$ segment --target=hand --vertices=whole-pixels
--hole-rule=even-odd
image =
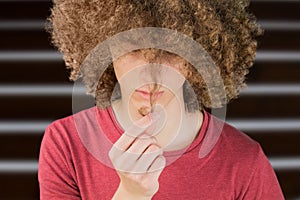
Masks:
[[[158,116],[153,113],[145,116],[136,122],[134,124],[129,130],[125,132],[113,146],[109,153],[109,156],[120,178],[120,184],[118,189],[115,194],[114,199],[118,199],[118,197],[122,195],[122,200],[126,195],[127,199],[150,199],[158,191],[159,187],[158,179],[166,163],[165,159],[162,155],[162,148],[158,145],[154,136],[151,136],[151,128],[158,119]]]

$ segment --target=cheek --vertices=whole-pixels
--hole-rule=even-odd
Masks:
[[[113,65],[115,74],[118,81],[129,71],[130,71],[130,67],[129,67],[125,65],[123,65],[123,66],[117,63]]]
[[[164,85],[170,89],[168,90],[174,91],[172,92],[177,92],[183,85],[185,81],[185,77],[180,73],[179,72],[169,71],[171,73],[166,73],[164,76]]]
[[[186,79],[183,75],[180,75],[178,78],[178,83],[181,87],[183,85]]]

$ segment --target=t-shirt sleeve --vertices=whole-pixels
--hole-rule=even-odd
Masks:
[[[256,163],[255,162],[256,167],[252,173],[251,179],[248,186],[247,190],[243,199],[248,200],[252,199],[273,200],[284,200],[284,197],[280,186],[273,168],[269,161],[265,155],[262,149],[259,147],[259,151]]]
[[[80,196],[79,190],[76,183],[75,175],[75,171],[72,167],[72,162],[70,158],[70,150],[68,150],[64,136],[60,133],[65,130],[60,130],[52,124],[46,128],[45,132],[41,146],[39,158],[38,176],[40,191],[40,200],[56,199],[75,200],[81,199]]]

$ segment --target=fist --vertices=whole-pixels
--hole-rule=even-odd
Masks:
[[[158,145],[155,137],[151,134],[159,117],[157,113],[150,113],[136,122],[126,131],[124,133],[113,146],[109,152],[109,156],[120,178],[120,183],[119,188],[132,196],[141,197],[151,197],[158,191],[159,187],[158,179],[166,163],[166,161],[162,154],[163,154],[162,148]]]

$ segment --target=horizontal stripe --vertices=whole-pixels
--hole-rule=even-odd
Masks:
[[[4,84],[0,84],[0,96],[37,96],[41,97],[46,96],[51,96],[55,97],[64,96],[80,95],[85,96],[86,90],[84,86],[78,86],[77,85],[75,89],[74,86],[71,82],[70,84],[35,84],[37,85],[31,84],[24,85]],[[300,84],[249,84],[243,91],[242,89],[241,95],[246,96],[270,96],[274,95],[283,96],[300,95]]]
[[[294,119],[236,119],[238,120],[230,119],[229,119],[225,121],[240,130],[247,132],[260,132],[258,133],[267,132],[271,132],[292,131],[300,131],[300,119],[296,119],[292,118]]]
[[[0,173],[36,173],[38,170],[38,161],[36,160],[11,160],[7,161],[3,160],[0,160]]]
[[[8,160],[10,161],[4,160],[0,160],[0,173],[36,173],[38,170],[38,161],[36,160]],[[298,157],[287,158],[283,157],[273,157],[268,159],[275,170],[300,170],[300,158]]]
[[[35,85],[0,85],[0,96],[55,96],[53,97],[60,96],[72,96],[73,92],[73,84],[43,84]],[[74,94],[79,95],[77,94],[84,95],[85,95],[85,88],[83,85],[82,87],[78,87],[74,88]]]
[[[240,130],[247,132],[248,131],[252,133],[258,132],[260,133],[267,132],[292,131],[300,131],[300,118],[282,119],[256,119],[258,118],[250,119],[232,119],[228,118],[226,122]],[[31,120],[32,121],[0,121],[0,134],[19,134],[23,135],[28,134],[43,134],[45,128],[52,122],[45,120],[43,121],[39,120],[35,121]]]
[[[272,165],[275,170],[300,170],[300,157],[293,157],[289,158],[283,157],[271,157],[273,158],[269,158],[269,162],[270,161]]]
[[[274,3],[281,2],[279,3],[289,2],[293,2],[300,3],[300,0],[251,0],[251,2],[260,3],[265,2],[270,3],[268,2],[272,3]],[[0,2],[51,2],[51,0],[0,0]]]
[[[266,3],[264,2],[271,3],[288,3],[292,2],[296,3],[300,3],[300,0],[251,0],[251,2],[260,3]],[[46,1],[48,0],[44,0]]]
[[[0,30],[5,31],[13,31],[20,30],[18,31],[26,30],[39,31],[44,29],[45,27],[45,21],[43,20],[25,20],[21,19],[19,20],[1,20],[0,23]]]
[[[52,121],[42,121],[38,120],[36,121],[0,121],[0,134],[10,134],[10,133],[23,135],[28,134],[43,134],[43,133],[45,129],[51,122]]]
[[[0,62],[38,62],[45,61],[62,62],[63,60],[62,54],[56,51],[48,51],[43,50],[39,51],[0,51]],[[300,51],[276,51],[272,50],[272,51],[261,50],[257,52],[257,53],[255,61],[258,62],[279,62],[277,61],[286,62],[300,62]]]
[[[0,23],[0,30],[6,31],[23,30],[28,30],[37,31],[44,30],[47,22],[44,20],[25,20],[22,19],[18,20],[1,20]],[[287,31],[299,31],[300,29],[300,22],[298,21],[284,20],[259,20],[258,22],[265,30],[272,31],[284,30]]]
[[[264,50],[260,50],[259,52],[258,50],[256,57],[255,62],[300,62],[300,51],[273,51],[275,50],[268,51]]]
[[[262,21],[258,21],[258,22],[262,27],[263,28],[268,31],[300,31],[300,22],[298,21],[284,21],[266,20],[260,20]]]
[[[260,3],[265,2],[269,3],[273,3],[282,2],[280,3],[291,2],[300,3],[300,0],[251,0],[251,2]],[[0,0],[0,2],[51,2],[51,0]]]
[[[0,0],[0,2],[38,2],[36,3],[41,2],[50,2],[53,0]]]
[[[241,95],[246,96],[270,96],[274,95],[281,96],[285,95],[286,96],[296,95],[300,95],[300,84],[248,84],[248,85],[243,91],[242,89]]]
[[[61,62],[63,61],[62,56],[62,54],[56,51],[47,51],[41,50],[43,51],[0,51],[0,62],[24,62],[28,61],[33,62],[39,62],[43,61],[47,62],[48,61]]]
[[[268,2],[272,3],[274,3],[281,2],[279,3],[289,2],[293,2],[300,3],[300,0],[251,0],[251,2],[260,3],[265,2],[270,3]],[[0,0],[0,2],[51,2],[51,0]]]

